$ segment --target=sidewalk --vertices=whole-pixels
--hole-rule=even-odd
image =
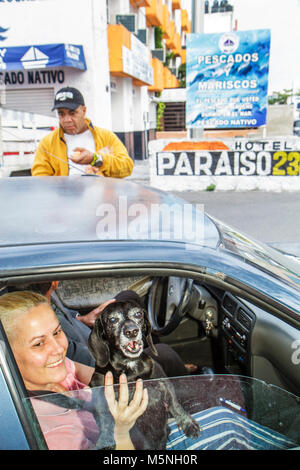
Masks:
[[[140,183],[145,185],[149,185],[150,183],[150,164],[149,157],[148,159],[142,160],[135,160],[134,164],[134,168],[132,173],[130,176],[126,177],[126,180],[129,180],[133,182]]]

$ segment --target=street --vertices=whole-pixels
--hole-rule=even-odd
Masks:
[[[192,203],[204,204],[204,210],[209,214],[257,239],[263,242],[280,244],[281,248],[287,247],[294,253],[300,255],[300,219],[299,215],[300,199],[300,192],[283,192],[275,193],[255,191],[243,192],[205,192],[207,191],[195,192],[172,192]]]
[[[299,213],[300,203],[300,191],[285,192],[245,191],[246,192],[231,191],[172,191],[173,194],[195,204],[204,204],[204,211],[256,239],[267,243],[278,244],[282,249],[286,249],[300,257],[300,217]],[[126,179],[142,184],[150,185],[149,174],[149,160],[135,162],[135,166],[132,175]]]

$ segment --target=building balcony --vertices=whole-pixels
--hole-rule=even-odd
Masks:
[[[172,48],[175,56],[181,56],[181,49],[182,51],[181,44],[181,37],[179,33],[177,32],[175,35],[174,41],[175,43],[175,47]]]
[[[138,8],[141,7],[147,7],[151,6],[151,0],[130,0],[130,4],[134,7]]]
[[[153,85],[148,87],[148,91],[159,92],[163,91],[164,87],[164,66],[162,62],[158,59],[156,58],[152,58],[153,76]]]
[[[170,38],[165,40],[165,42],[167,49],[172,49],[176,48],[176,42],[175,38],[176,32],[176,27],[175,22],[173,19],[170,23]]]
[[[170,39],[171,37],[171,26],[170,13],[166,4],[164,4],[163,7],[163,28],[162,26],[163,32],[163,39]]]
[[[181,0],[172,0],[172,10],[179,9],[181,8]]]
[[[186,49],[183,49],[182,47],[181,52],[181,63],[184,64],[186,63]]]
[[[128,49],[132,48],[131,47],[131,33],[122,25],[114,25],[108,24],[108,38],[109,60],[109,66],[111,74],[117,76],[124,76],[128,75],[123,71],[123,45]]]
[[[188,32],[188,22],[189,18],[188,17],[188,13],[186,9],[182,9],[181,12],[181,27],[182,31]]]
[[[141,86],[152,84],[152,65],[150,52],[144,44],[143,44],[121,24],[115,25],[108,24],[108,41],[110,74],[113,76],[129,77],[133,79],[134,85]]]
[[[163,7],[162,0],[151,0],[151,5],[145,9],[146,19],[147,25],[148,27],[159,26],[163,26],[164,18],[163,11]]]
[[[164,79],[164,89],[177,88],[179,87],[179,82],[175,75],[171,73],[171,72],[168,67],[164,67],[163,73]]]

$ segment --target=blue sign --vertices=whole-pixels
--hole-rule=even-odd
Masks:
[[[186,107],[186,128],[247,128],[258,127],[266,124],[267,109],[268,79],[270,47],[270,30],[255,30],[251,31],[234,31],[229,33],[213,34],[187,34],[186,86],[187,90]]]
[[[82,45],[64,44],[48,44],[46,45],[38,45],[14,47],[0,47],[0,70],[9,70],[36,69],[51,68],[61,66],[71,67],[86,71],[86,65]]]

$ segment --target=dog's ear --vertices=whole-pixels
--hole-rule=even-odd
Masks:
[[[103,338],[103,329],[100,317],[98,317],[95,322],[94,326],[88,340],[88,344],[89,350],[95,359],[97,365],[101,367],[105,367],[108,363],[110,358],[110,354],[109,347],[107,343]]]
[[[158,353],[153,343],[151,333],[152,330],[150,322],[147,315],[147,313],[145,310],[144,321],[144,335],[146,339],[147,343],[150,348],[150,349],[153,354],[153,355],[158,356]]]

